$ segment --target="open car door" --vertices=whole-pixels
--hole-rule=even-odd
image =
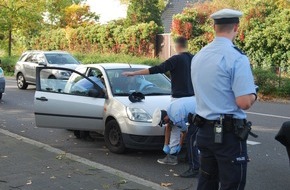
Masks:
[[[50,128],[95,131],[104,129],[103,122],[103,117],[105,97],[104,89],[100,83],[98,83],[98,79],[92,79],[91,77],[87,77],[83,74],[77,71],[65,68],[51,67],[37,67],[36,72],[36,89],[34,101],[35,117],[37,127]],[[49,78],[47,73],[51,73],[51,70],[61,76],[66,76],[65,79],[53,79]],[[68,76],[70,76],[68,80]]]

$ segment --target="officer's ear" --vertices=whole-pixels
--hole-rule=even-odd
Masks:
[[[234,27],[234,31],[235,33],[238,32],[239,24],[235,24]]]

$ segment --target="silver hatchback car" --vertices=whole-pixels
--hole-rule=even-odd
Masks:
[[[52,67],[48,68],[44,67],[37,67],[37,82],[34,102],[36,123],[37,127],[67,129],[78,131],[93,131],[104,135],[105,143],[109,150],[115,153],[123,153],[126,148],[141,149],[157,149],[162,147],[164,143],[164,128],[152,125],[152,116],[156,108],[164,109],[168,106],[171,100],[171,82],[165,75],[161,74],[127,77],[121,75],[125,71],[133,71],[149,67],[144,65],[123,64],[111,63],[109,64],[98,64],[82,65],[76,68],[76,70]],[[47,77],[48,70],[55,72],[70,72],[72,73],[69,79],[52,79]],[[146,98],[140,102],[130,101],[128,97],[134,92],[141,92]]]
[[[56,67],[60,67],[74,69],[81,63],[72,56],[72,55],[67,52],[63,51],[25,51],[21,56],[15,66],[14,76],[15,75],[16,77],[18,89],[26,89],[30,83],[34,85],[36,80],[36,67],[40,65],[45,66],[52,67],[50,66]],[[47,76],[50,78],[61,78],[68,79],[70,76],[70,72],[65,71],[58,73],[59,72],[54,72],[47,70]]]

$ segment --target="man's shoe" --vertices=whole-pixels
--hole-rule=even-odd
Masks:
[[[158,159],[157,162],[161,164],[176,165],[178,164],[177,157],[177,156],[172,155],[168,154],[165,158],[161,159]]]
[[[189,168],[188,170],[181,174],[180,173],[180,177],[185,178],[192,178],[198,176],[199,172],[199,169],[195,169]]]

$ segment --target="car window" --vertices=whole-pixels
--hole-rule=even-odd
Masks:
[[[33,62],[34,53],[31,53],[26,57],[25,62]]]
[[[89,68],[88,72],[88,76],[90,77],[94,77],[98,78],[102,83],[104,87],[105,85],[104,78],[103,74],[99,69],[95,68]]]
[[[28,53],[23,53],[19,59],[19,61],[25,61],[26,58]]]
[[[96,93],[100,94],[96,97],[103,98],[104,98],[105,94],[104,93],[104,87],[99,79],[95,77],[86,77],[76,72],[72,72],[72,73],[69,79],[60,79],[50,78],[48,73],[52,73],[71,72],[61,68],[57,69],[52,69],[46,68],[48,69],[42,69],[39,74],[40,76],[40,81],[39,90],[42,91],[54,93],[66,94],[70,95],[87,96],[92,96],[92,93]]]
[[[45,59],[43,54],[41,53],[39,53],[35,55],[34,58],[35,59],[37,63],[45,63]]]
[[[79,64],[79,63],[74,57],[69,54],[65,53],[46,53],[45,56],[47,60],[48,63],[51,64]]]
[[[171,93],[171,85],[170,80],[163,75],[164,74],[141,75],[140,75],[129,77],[122,75],[122,73],[126,71],[130,71],[139,70],[137,69],[129,68],[131,69],[112,69],[106,70],[111,87],[112,91],[114,95],[128,95],[132,93],[133,92],[141,92],[146,95],[170,95]]]

